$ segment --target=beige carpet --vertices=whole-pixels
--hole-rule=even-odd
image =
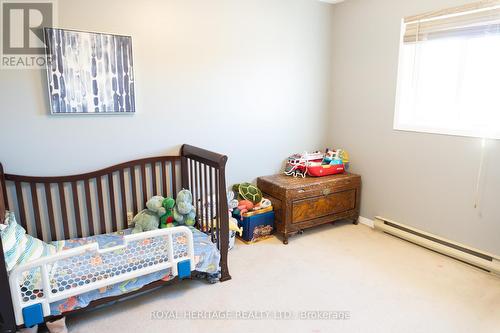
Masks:
[[[136,333],[179,332],[386,332],[500,332],[500,279],[461,263],[360,225],[340,224],[320,227],[290,239],[290,244],[286,247],[274,238],[252,245],[237,244],[237,248],[230,252],[230,269],[233,280],[209,286],[198,281],[185,281],[115,305],[68,318],[69,332],[132,332]],[[235,316],[254,315],[242,311],[282,311],[281,316],[300,315],[297,311],[329,311],[331,318],[336,315],[335,311],[349,311],[350,319],[344,320],[212,320],[152,319],[152,317],[172,315],[173,311],[184,315],[186,311],[208,311],[212,310],[229,311]],[[159,314],[152,311],[164,311]]]

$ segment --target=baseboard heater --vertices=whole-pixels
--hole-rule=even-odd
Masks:
[[[389,234],[445,255],[481,269],[500,276],[500,257],[445,239],[440,237],[391,220],[377,216],[374,221],[375,228]]]

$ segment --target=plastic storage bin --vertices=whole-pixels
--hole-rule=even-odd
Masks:
[[[248,217],[243,217],[242,221],[237,213],[232,216],[237,219],[239,227],[243,227],[243,234],[241,237],[244,241],[249,242],[254,242],[266,238],[271,235],[274,229],[274,211],[270,211],[265,213],[253,215]]]

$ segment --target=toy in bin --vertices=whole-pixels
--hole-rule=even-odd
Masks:
[[[345,150],[341,149],[333,150],[327,148],[325,154],[318,151],[313,153],[295,154],[291,156],[287,159],[285,170],[285,174],[289,176],[300,177],[304,178],[307,175],[318,177],[342,173],[349,168],[349,155]]]
[[[232,215],[238,222],[238,226],[242,228],[243,232],[239,237],[244,241],[248,243],[253,242],[267,238],[272,234],[274,227],[274,214],[272,205],[270,200],[262,197],[262,193],[256,186],[249,183],[244,183],[233,186],[234,193],[229,203],[229,207],[232,208]]]

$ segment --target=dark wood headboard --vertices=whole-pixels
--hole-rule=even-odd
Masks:
[[[40,239],[48,241],[87,236],[121,230],[127,227],[127,216],[129,212],[134,215],[144,208],[148,197],[159,194],[174,197],[180,188],[181,179],[180,173],[181,156],[164,156],[140,159],[116,165],[100,170],[77,175],[49,177],[39,177],[10,174],[4,174],[4,197],[5,209],[16,212],[16,219],[30,234]]]
[[[207,204],[213,196],[218,204],[216,212],[207,212],[211,215],[217,213],[218,219],[226,220],[226,214],[219,214],[227,210],[225,175],[226,156],[188,145],[183,145],[179,156],[164,156],[145,158],[119,164],[100,170],[82,174],[65,176],[45,177],[19,175],[1,172],[0,212],[3,220],[5,209],[15,212],[17,221],[33,236],[48,241],[82,237],[111,232],[127,228],[127,215],[134,215],[144,208],[147,199],[155,195],[175,197],[178,191],[183,188],[190,189],[198,212],[209,208]],[[208,227],[199,225],[200,230],[208,230]]]

